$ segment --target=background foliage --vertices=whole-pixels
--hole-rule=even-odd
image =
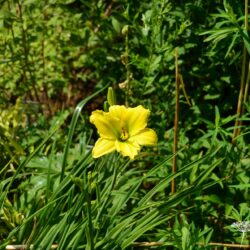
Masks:
[[[36,249],[50,249],[52,244],[58,244],[58,249],[137,249],[139,242],[157,242],[161,245],[149,248],[165,249],[169,247],[177,249],[212,249],[210,243],[240,243],[242,234],[229,228],[233,221],[249,220],[249,116],[250,110],[247,86],[249,70],[249,42],[243,1],[160,0],[146,1],[116,0],[112,1],[58,0],[0,0],[0,109],[1,160],[0,171],[0,237],[2,250],[8,244],[33,244]],[[119,105],[127,103],[131,106],[142,104],[151,110],[150,127],[154,127],[160,140],[156,148],[146,149],[132,162],[120,158],[115,153],[94,161],[91,157],[91,148],[97,137],[88,120],[90,112],[98,108],[102,109],[106,98],[107,84],[115,89]],[[177,164],[179,172],[171,174],[175,105],[175,54],[177,50],[179,71],[183,79],[180,95],[180,111]],[[237,115],[237,98],[241,88],[241,78],[246,84],[246,97],[242,105],[244,112],[240,117],[240,135],[231,143]],[[171,179],[174,175],[178,188],[175,194],[171,194]],[[242,242],[246,245],[250,239],[246,236]],[[245,78],[241,71],[245,67]]]

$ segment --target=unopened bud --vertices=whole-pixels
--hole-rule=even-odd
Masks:
[[[111,106],[116,105],[116,96],[114,91],[112,87],[109,87],[108,89],[107,98],[108,104]]]

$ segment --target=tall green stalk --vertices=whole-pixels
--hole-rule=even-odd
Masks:
[[[241,115],[243,114],[244,109],[243,107],[245,99],[246,101],[249,83],[249,69],[247,69],[248,60],[247,59],[247,49],[245,45],[244,44],[243,50],[242,65],[241,76],[240,89],[239,93],[238,100],[236,115],[235,127],[233,132],[232,141],[234,143],[236,138],[240,133],[240,125],[242,125],[242,123],[240,120]],[[248,32],[248,0],[245,0],[245,30],[247,34]],[[246,79],[246,77],[247,73],[248,75]],[[247,70],[248,72],[248,73],[246,72]]]
[[[87,206],[86,205],[87,213],[88,227],[86,230],[87,245],[86,249],[89,250],[94,250],[94,229],[92,219],[92,215],[91,198],[91,189],[89,186],[90,183],[89,182],[86,171],[84,174],[84,182],[85,188],[84,188],[86,200]]]
[[[28,75],[30,75],[31,79],[31,86],[35,97],[37,102],[41,103],[41,101],[39,95],[38,90],[35,84],[35,78],[33,72],[30,67],[30,63],[29,58],[30,51],[29,44],[27,40],[27,28],[25,28],[23,14],[23,4],[18,1],[17,5],[18,15],[19,13],[19,18],[21,25],[22,36],[21,40],[23,48],[23,52],[24,56],[22,68],[23,68],[23,73],[24,81],[28,81]]]
[[[176,161],[176,155],[178,148],[178,131],[179,113],[179,78],[178,59],[178,52],[176,48],[175,53],[175,91],[176,89],[175,96],[175,109],[174,128],[174,133],[173,152],[174,156],[173,157],[172,170],[172,174],[175,174],[177,170]],[[173,195],[176,191],[176,185],[175,180],[173,177],[171,184],[171,192]]]
[[[121,88],[125,87],[125,104],[128,108],[129,104],[129,97],[131,94],[131,72],[129,62],[129,36],[128,38],[129,28],[127,24],[123,29],[122,32],[124,36],[125,34],[125,51],[123,55],[122,56],[122,61],[125,66],[126,70],[126,79],[124,83],[124,86],[121,86]]]

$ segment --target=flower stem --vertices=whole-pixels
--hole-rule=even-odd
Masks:
[[[243,113],[243,103],[244,105],[243,97],[245,100],[248,91],[248,87],[249,83],[246,82],[247,59],[247,50],[245,44],[243,48],[242,67],[241,74],[240,89],[238,99],[236,115],[235,127],[233,132],[232,141],[234,143],[236,138],[240,133],[240,125],[242,125],[242,123],[240,120],[240,118]],[[245,30],[247,34],[248,32],[248,0],[245,0]],[[247,81],[249,81],[249,76],[248,79]]]
[[[241,243],[242,246],[243,242],[245,236],[245,232],[243,232],[242,234]]]
[[[131,93],[131,72],[129,62],[129,36],[128,38],[129,29],[127,25],[124,29],[125,41],[125,45],[124,62],[126,70],[126,83],[125,100],[125,104],[128,108],[129,104],[129,97]]]
[[[173,152],[174,156],[173,157],[172,170],[172,174],[176,173],[177,168],[176,163],[176,155],[178,147],[178,131],[179,113],[179,78],[178,59],[178,52],[176,48],[175,53],[175,91],[176,89],[175,98],[175,109],[174,128],[174,135]],[[176,185],[175,180],[173,177],[171,184],[171,192],[173,195],[176,191]]]

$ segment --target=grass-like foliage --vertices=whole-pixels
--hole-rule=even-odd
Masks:
[[[100,1],[76,0],[0,0],[0,182],[0,249],[74,250],[115,249],[179,249],[183,250],[245,248],[249,247],[249,185],[250,177],[249,134],[250,109],[249,100],[250,64],[249,55],[250,50],[248,0],[218,0],[212,1],[190,0],[146,0],[142,1],[126,0]]]
[[[123,159],[116,153],[107,156],[96,160],[91,156],[91,150],[88,144],[89,140],[82,141],[79,149],[70,150],[73,136],[80,112],[86,101],[85,100],[77,106],[72,119],[64,151],[61,155],[53,149],[47,157],[40,155],[40,151],[52,137],[54,131],[40,144],[31,156],[26,159],[17,169],[14,176],[6,180],[2,188],[2,207],[7,210],[11,206],[6,201],[6,193],[11,191],[11,185],[15,180],[19,183],[23,175],[27,176],[26,181],[19,184],[20,196],[15,198],[13,206],[22,213],[16,215],[20,219],[13,221],[14,226],[2,246],[12,242],[30,244],[37,249],[50,249],[53,244],[57,244],[59,249],[124,249],[130,246],[147,232],[151,232],[151,237],[162,238],[156,235],[156,231],[166,227],[167,223],[174,223],[174,218],[182,213],[177,207],[188,198],[198,196],[205,190],[219,183],[220,181],[207,181],[208,176],[221,161],[214,163],[208,171],[204,169],[200,171],[199,176],[191,185],[181,188],[176,194],[168,195],[164,199],[160,198],[168,188],[172,179],[182,175],[196,167],[201,168],[208,158],[213,157],[218,153],[209,154],[185,165],[176,173],[163,178],[157,178],[159,172],[166,167],[166,163],[170,161],[172,157],[166,159],[148,169],[131,167],[129,160]],[[153,186],[147,193],[142,187],[153,180]],[[162,246],[171,242],[162,242]],[[38,169],[35,173],[32,168]],[[204,239],[200,235],[199,240]]]

